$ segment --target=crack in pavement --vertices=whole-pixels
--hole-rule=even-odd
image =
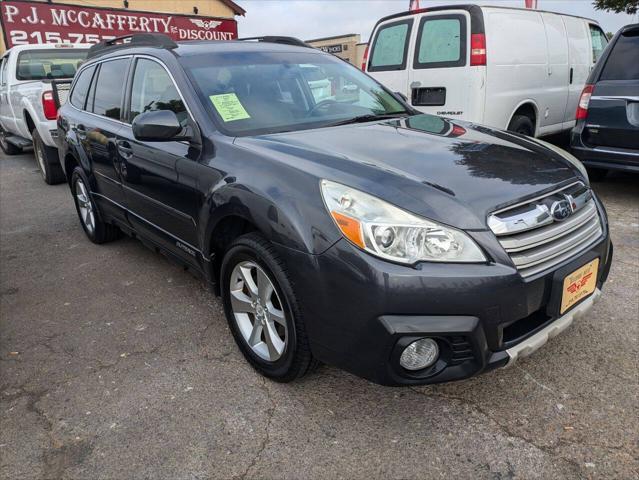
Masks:
[[[266,393],[267,397],[271,404],[271,406],[267,411],[267,421],[265,427],[264,437],[257,452],[246,469],[241,475],[234,477],[239,480],[244,480],[255,466],[257,464],[263,453],[266,449],[270,441],[270,431],[273,419],[276,409],[276,404],[272,397],[270,390],[267,385],[268,378],[262,377],[262,383],[263,389]]]
[[[573,459],[563,457],[554,450],[564,444],[572,445],[572,443],[561,440],[554,447],[538,444],[522,435],[514,431],[507,426],[499,422],[480,406],[475,402],[464,397],[447,395],[433,392],[429,393],[418,390],[414,387],[409,387],[410,390],[417,394],[432,398],[439,398],[456,401],[460,403],[468,406],[495,424],[497,427],[505,436],[517,439],[550,456],[566,463],[575,474],[579,477],[587,477],[581,464]]]

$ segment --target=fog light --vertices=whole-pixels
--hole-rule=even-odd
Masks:
[[[439,354],[439,349],[437,343],[433,339],[427,338],[423,338],[413,342],[405,348],[400,357],[400,365],[404,368],[412,371],[424,369],[434,364],[438,358]]]

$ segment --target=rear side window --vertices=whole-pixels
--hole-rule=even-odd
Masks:
[[[373,46],[368,71],[381,71],[402,70],[406,68],[406,58],[412,23],[413,19],[389,24],[382,26],[378,31]]]
[[[466,62],[466,18],[461,15],[444,15],[436,17],[425,17],[421,19],[417,41],[417,46],[414,63],[414,68],[439,68],[465,66]]]
[[[93,113],[120,121],[123,88],[125,81],[129,59],[117,59],[119,60],[107,61],[102,63],[99,70],[96,84],[93,102]]]
[[[78,68],[86,58],[88,50],[70,49],[56,49],[36,50],[30,50],[21,52],[18,57],[16,76],[18,80],[36,80],[66,78],[73,78]]]
[[[70,97],[70,101],[72,105],[79,109],[84,109],[89,88],[95,69],[95,65],[85,69],[79,74]]]
[[[607,38],[605,34],[597,25],[589,24],[591,38],[593,58],[593,63],[596,63],[599,59],[604,50],[608,43]]]
[[[639,29],[635,29],[619,36],[607,60],[601,75],[600,80],[639,80],[639,63],[637,60],[637,52],[639,52]]]
[[[133,121],[135,117],[142,113],[151,111],[164,110],[169,110],[174,112],[182,124],[186,122],[188,115],[184,104],[173,81],[162,66],[155,61],[144,59],[138,59],[136,66],[132,86],[129,118],[129,122]]]

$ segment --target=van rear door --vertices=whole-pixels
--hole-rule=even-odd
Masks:
[[[372,43],[366,70],[378,81],[394,92],[406,93],[408,89],[408,75],[407,70],[410,42],[414,21],[412,17],[406,17],[387,21],[379,25],[375,33]]]
[[[414,107],[424,112],[448,117],[480,122],[483,120],[483,91],[485,66],[470,67],[470,59],[471,19],[468,11],[460,10],[431,11],[416,16],[416,29],[414,47],[410,60],[408,98]]]

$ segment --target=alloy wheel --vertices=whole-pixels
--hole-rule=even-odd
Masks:
[[[231,306],[236,324],[244,340],[255,354],[264,360],[271,362],[277,361],[285,352],[288,340],[288,333],[284,309],[273,283],[265,272],[253,261],[244,261],[237,264],[232,271],[229,283]]]
[[[95,228],[95,216],[93,206],[89,197],[88,191],[82,179],[78,178],[75,184],[75,193],[78,204],[81,220],[89,233],[93,235]]]

